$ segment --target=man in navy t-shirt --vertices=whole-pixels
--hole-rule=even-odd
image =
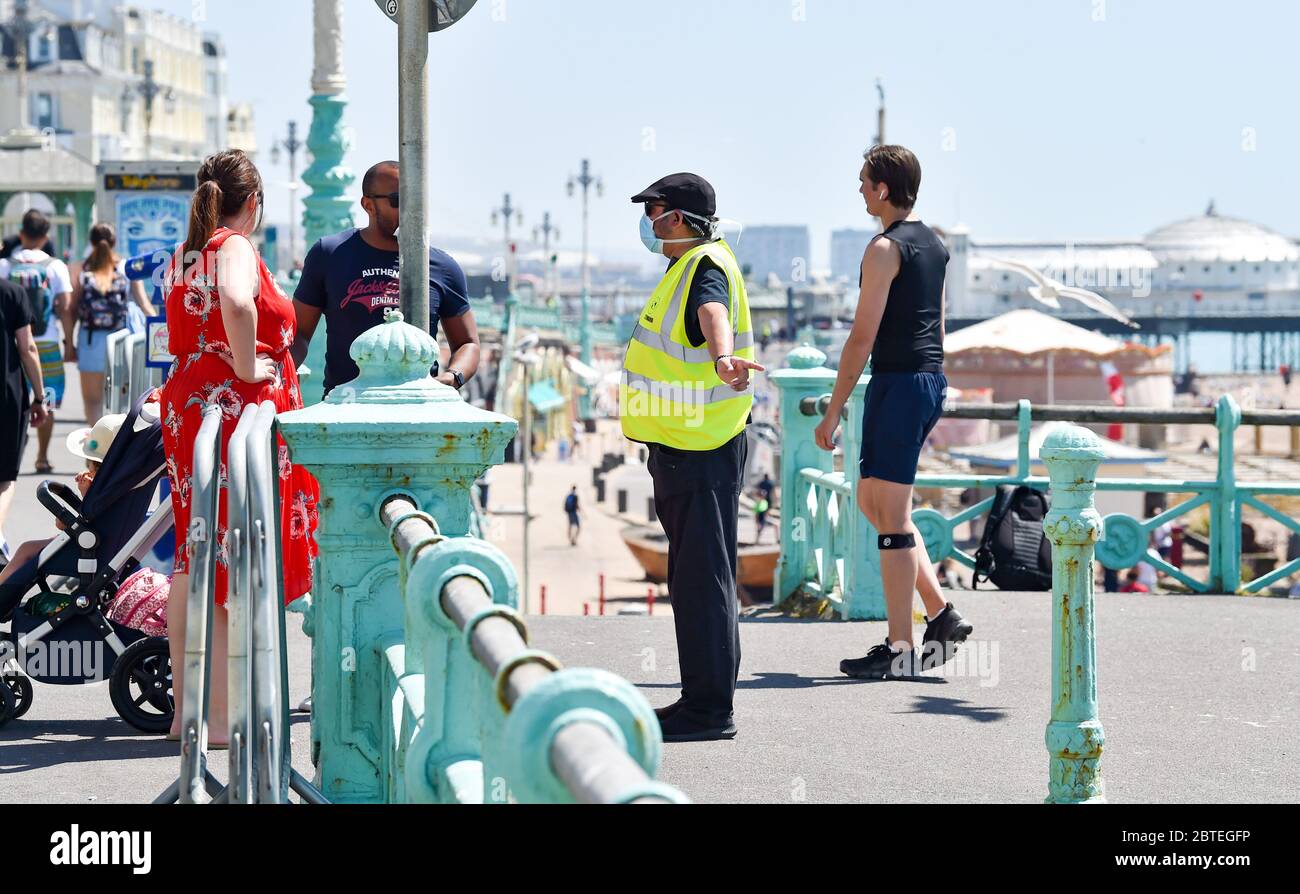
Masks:
[[[357,377],[359,371],[349,352],[351,344],[361,333],[383,322],[385,309],[400,307],[398,228],[399,167],[390,160],[376,165],[367,172],[362,182],[362,205],[368,216],[368,225],[321,239],[307,254],[294,298],[298,333],[291,352],[296,364],[302,363],[322,313],[327,319],[327,336],[324,393]],[[430,299],[430,333],[435,336],[440,323],[450,346],[450,359],[437,375],[439,381],[459,390],[475,373],[479,360],[479,341],[475,321],[468,302],[466,278],[459,264],[447,253],[431,247],[429,259]]]

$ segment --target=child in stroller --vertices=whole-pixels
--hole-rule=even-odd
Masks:
[[[170,663],[166,638],[149,636],[105,616],[120,587],[133,574],[172,525],[171,501],[165,499],[151,514],[149,510],[165,467],[158,406],[152,394],[144,395],[121,421],[82,497],[61,482],[45,481],[38,487],[38,498],[60,523],[61,532],[42,547],[28,546],[5,570],[0,589],[0,631],[0,726],[24,714],[33,702],[32,680],[61,686],[109,680],[111,701],[124,720],[145,732],[167,732],[173,716]],[[88,441],[99,441],[93,429],[87,438],[87,453],[92,452]]]

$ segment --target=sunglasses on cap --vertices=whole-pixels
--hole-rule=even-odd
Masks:
[[[373,199],[386,198],[393,208],[399,208],[399,203],[400,193],[396,191],[385,194],[367,194],[365,196]]]

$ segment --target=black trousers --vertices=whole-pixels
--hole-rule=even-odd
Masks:
[[[698,723],[712,725],[730,721],[741,654],[736,587],[738,503],[747,456],[747,440],[745,432],[715,450],[696,452],[679,451],[659,445],[650,445],[647,465],[654,483],[656,511],[668,538],[668,586],[674,617],[682,684],[683,712]]]

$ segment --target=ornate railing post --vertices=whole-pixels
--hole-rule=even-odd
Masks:
[[[1216,426],[1218,430],[1218,491],[1214,515],[1210,522],[1210,566],[1209,582],[1213,591],[1231,594],[1236,592],[1241,582],[1241,517],[1235,471],[1235,435],[1241,421],[1241,409],[1230,395],[1222,395],[1216,405]]]
[[[1050,479],[1052,507],[1045,520],[1045,532],[1052,544],[1053,568],[1052,696],[1051,718],[1044,737],[1049,755],[1049,803],[1077,803],[1104,800],[1099,762],[1105,740],[1097,708],[1093,552],[1103,532],[1102,520],[1095,507],[1096,472],[1105,455],[1099,439],[1088,429],[1070,425],[1047,436],[1040,453]]]
[[[782,437],[779,481],[781,498],[780,517],[780,554],[774,579],[773,601],[779,604],[795,592],[808,577],[807,567],[812,560],[812,532],[805,501],[806,493],[798,475],[803,468],[812,468],[828,472],[832,470],[833,457],[818,447],[814,440],[814,430],[821,419],[820,415],[805,415],[799,406],[805,398],[816,398],[828,392],[834,381],[834,371],[825,367],[826,354],[806,344],[793,350],[787,357],[788,367],[768,374],[780,394],[780,420]]]
[[[488,465],[502,461],[505,446],[518,428],[513,419],[473,407],[428,375],[438,347],[428,334],[402,321],[401,313],[389,312],[384,323],[359,336],[350,350],[360,369],[359,378],[335,389],[324,402],[280,416],[280,428],[296,463],[305,464],[321,483],[319,557],[313,591],[313,744],[319,748],[317,759],[318,785],[332,801],[382,801],[388,772],[383,744],[381,699],[394,697],[386,688],[384,644],[402,634],[406,612],[399,582],[399,564],[378,513],[385,499],[395,494],[406,494],[418,508],[436,519],[442,534],[453,538],[468,534],[471,485]]]
[[[808,485],[799,476],[804,469],[832,472],[833,456],[817,447],[813,430],[824,419],[820,408],[809,414],[803,404],[827,394],[835,387],[836,371],[825,367],[826,354],[806,343],[788,354],[788,368],[777,370],[768,376],[779,390],[782,440],[780,479],[782,501],[780,518],[781,552],[774,581],[774,602],[781,603],[812,577],[816,548],[823,548],[823,563],[832,561],[829,543],[816,542],[806,503]],[[878,569],[878,553],[873,529],[857,508],[856,497],[864,399],[868,377],[864,376],[854,388],[841,427],[844,481],[849,484],[849,496],[841,501],[838,525],[844,544],[844,569],[840,581],[842,596],[838,609],[843,619],[858,620],[884,619],[884,604]]]

